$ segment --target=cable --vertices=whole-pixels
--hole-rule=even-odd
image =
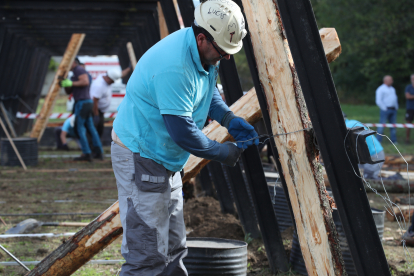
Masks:
[[[303,131],[311,130],[313,128],[304,128],[306,129],[302,129],[290,132],[284,133],[280,133],[273,135],[266,134],[260,135],[250,139],[241,141],[235,141],[235,143],[242,143],[247,142],[264,137],[269,137],[262,142],[259,142],[259,144],[264,144],[271,138],[279,136],[291,134]]]

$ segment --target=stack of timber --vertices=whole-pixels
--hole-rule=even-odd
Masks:
[[[122,234],[122,227],[119,214],[119,204],[116,202],[87,226],[75,234],[74,236],[59,247],[48,256],[31,271],[26,276],[48,275],[52,276],[56,275],[65,276],[70,275],[87,262],[96,254],[107,246]],[[251,89],[248,93],[241,98],[234,104],[230,108],[236,115],[242,117],[251,124],[258,122],[262,116],[255,90]],[[324,46],[330,45],[329,50],[325,49],[326,57],[330,57],[330,61],[337,57],[340,52],[341,46],[334,28],[330,28],[328,34],[321,37]],[[229,141],[231,137],[228,133],[226,128],[220,126],[217,122],[213,122],[202,130],[208,137],[221,143]],[[185,173],[183,182],[188,180],[195,176],[209,161],[191,155],[188,163],[184,169]],[[320,226],[315,224],[317,222],[312,219],[310,233],[314,235],[311,239],[311,243],[315,244],[322,243],[323,238],[325,246],[328,233],[322,233],[317,231]],[[324,40],[334,41],[331,43],[324,43]],[[289,128],[280,130],[279,132],[286,132]],[[336,47],[331,44],[336,42]],[[331,262],[328,258],[326,261]],[[289,172],[289,168],[285,171]],[[322,187],[324,193],[325,189]]]

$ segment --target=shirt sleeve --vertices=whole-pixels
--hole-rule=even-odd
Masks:
[[[90,87],[90,95],[91,99],[95,98],[100,99],[102,96],[102,87],[98,82],[94,82]]]
[[[227,148],[223,148],[220,143],[209,139],[196,125],[194,121],[190,117],[186,116],[163,115],[163,119],[167,130],[173,141],[179,146],[186,151],[198,157],[205,158],[203,159],[213,160],[221,162],[225,160],[228,154],[225,150]]]
[[[216,86],[214,90],[214,91],[209,110],[208,116],[213,119],[220,123],[222,126],[222,120],[225,114],[229,112],[230,110],[229,108],[222,99],[222,98]]]
[[[376,103],[377,105],[381,110],[386,111],[387,109],[386,105],[383,102],[383,90],[381,88],[383,87],[379,87],[376,91]]]
[[[161,115],[167,115],[192,116],[193,110],[194,85],[190,81],[188,77],[185,73],[177,72],[166,72],[153,76],[153,83],[155,94],[154,100],[158,105]]]

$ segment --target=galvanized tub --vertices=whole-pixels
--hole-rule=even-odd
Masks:
[[[13,141],[26,166],[34,166],[38,164],[38,144],[36,138],[29,138],[23,137],[21,138],[12,138],[12,142]],[[10,142],[7,138],[2,138],[0,146],[1,150],[0,157],[0,166],[22,166]]]
[[[274,210],[278,223],[280,232],[282,232],[286,229],[294,225],[294,223],[290,214],[288,202],[287,202],[281,182],[273,183],[268,183],[268,187]]]
[[[197,238],[187,238],[188,256],[182,260],[190,276],[191,275],[247,275],[247,243],[240,241],[215,238]]]
[[[340,246],[345,264],[346,272],[347,270],[348,275],[357,275],[353,262],[346,238],[345,233],[342,226],[337,209],[333,209],[333,217],[335,225],[339,235]],[[296,233],[294,233],[293,238],[292,245],[292,249],[290,257],[290,262],[292,265],[293,270],[303,275],[307,275],[306,267],[304,262],[299,243]],[[380,210],[373,208],[371,208],[373,216],[378,232],[380,238],[382,241],[384,230],[384,225],[385,211]]]

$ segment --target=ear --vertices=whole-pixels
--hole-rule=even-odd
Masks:
[[[201,46],[204,42],[205,40],[206,42],[206,36],[204,34],[200,33],[201,34],[198,34],[196,38],[197,46],[200,47],[201,47]]]

